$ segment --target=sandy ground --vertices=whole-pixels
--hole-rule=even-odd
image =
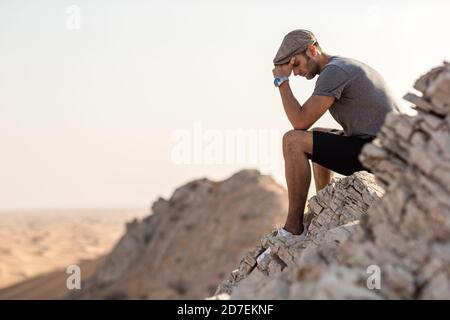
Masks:
[[[125,231],[125,223],[135,218],[141,218],[149,213],[146,209],[116,209],[114,210],[97,210],[22,212],[0,213],[0,299],[52,299],[62,297],[67,290],[65,285],[68,274],[65,273],[67,266],[74,264],[81,265],[81,279],[86,278],[93,273],[97,265],[101,262],[102,256],[109,252]]]

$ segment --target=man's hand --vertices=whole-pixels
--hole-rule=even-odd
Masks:
[[[272,70],[274,78],[275,77],[281,77],[285,76],[288,77],[290,76],[292,72],[295,59],[295,57],[292,57],[289,63],[288,63],[282,65],[278,65]]]

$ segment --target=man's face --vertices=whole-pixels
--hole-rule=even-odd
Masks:
[[[300,53],[295,56],[295,59],[293,67],[293,72],[295,76],[299,75],[309,80],[314,78],[319,72],[319,66],[315,60],[314,61],[314,57],[310,57],[305,53]]]

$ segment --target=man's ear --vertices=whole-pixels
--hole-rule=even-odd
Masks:
[[[307,54],[309,51],[309,56],[312,57],[314,57],[318,55],[318,51],[316,46],[311,44],[312,45],[308,45],[308,47]]]

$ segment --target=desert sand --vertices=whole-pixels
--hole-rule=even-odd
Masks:
[[[67,267],[72,264],[80,265],[82,279],[87,277],[93,272],[100,262],[103,256],[109,252],[125,231],[125,224],[135,218],[141,218],[149,213],[147,209],[97,209],[93,210],[66,210],[22,212],[0,212],[0,282],[0,299],[48,299],[61,298],[67,291],[65,283],[68,276],[65,272]]]

